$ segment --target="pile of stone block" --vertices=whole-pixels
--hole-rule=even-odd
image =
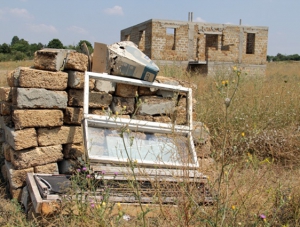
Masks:
[[[81,127],[81,121],[83,117],[83,93],[84,73],[87,69],[88,57],[84,54],[73,51],[57,49],[43,49],[35,53],[34,63],[33,67],[21,67],[16,69],[8,75],[7,79],[9,87],[0,87],[0,115],[2,151],[6,163],[1,168],[3,176],[8,180],[11,194],[13,198],[20,199],[23,188],[26,184],[26,176],[28,172],[61,174],[70,173],[70,166],[76,165],[76,160],[80,159],[84,153],[83,139]],[[158,122],[172,122],[178,124],[186,124],[186,97],[166,91],[115,83],[90,79],[90,86],[89,103],[90,113],[102,115],[117,115],[121,117]],[[169,84],[187,86],[181,81],[168,78],[158,77],[156,81]]]

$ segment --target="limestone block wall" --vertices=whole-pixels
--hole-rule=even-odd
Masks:
[[[81,123],[83,116],[83,97],[84,73],[87,69],[88,59],[86,55],[76,52],[66,53],[62,50],[47,49],[39,51],[35,54],[34,64],[31,68],[27,67],[20,67],[9,73],[7,79],[9,87],[0,87],[0,110],[1,140],[2,146],[1,151],[5,159],[5,164],[1,167],[2,175],[8,180],[12,197],[19,199],[26,182],[26,176],[27,172],[42,173],[70,173],[77,162],[84,155],[84,150]],[[89,113],[104,115],[117,115],[121,117],[159,122],[169,122],[179,124],[186,124],[186,96],[175,96],[172,92],[141,87],[125,84],[117,84],[106,81],[94,80],[89,81],[90,94]],[[194,139],[196,144],[203,144],[203,135],[205,127],[195,123]],[[158,76],[156,81],[161,83],[194,87],[183,81]],[[62,60],[62,54],[66,60]]]

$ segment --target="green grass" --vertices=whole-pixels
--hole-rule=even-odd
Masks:
[[[300,226],[300,186],[299,182],[300,132],[300,63],[295,62],[268,63],[266,77],[258,77],[241,73],[238,87],[235,95],[228,108],[224,103],[226,98],[231,96],[237,84],[237,75],[233,73],[227,77],[220,75],[214,78],[210,78],[189,74],[182,69],[174,66],[161,68],[160,76],[172,76],[189,82],[197,86],[193,93],[197,102],[196,106],[197,120],[206,124],[210,131],[211,141],[211,158],[215,160],[215,164],[211,165],[205,169],[201,166],[199,170],[210,177],[209,183],[211,191],[216,192],[216,201],[214,205],[200,207],[193,202],[193,194],[178,190],[178,197],[183,198],[176,212],[162,212],[158,218],[146,218],[146,226]],[[113,214],[109,212],[103,213],[102,208],[92,209],[87,205],[79,215],[66,215],[60,214],[49,221],[45,218],[27,221],[19,211],[15,203],[10,203],[4,196],[0,202],[0,210],[4,215],[7,226],[37,226],[43,222],[47,226],[87,226],[103,223],[103,226],[144,226],[144,220],[137,218],[129,222],[117,218],[118,214]],[[12,70],[14,66],[4,66],[8,68],[3,70]],[[107,203],[107,207],[114,205]]]

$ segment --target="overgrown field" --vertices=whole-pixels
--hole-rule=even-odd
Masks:
[[[114,204],[103,204],[93,207],[89,204],[83,207],[81,203],[80,215],[72,214],[59,214],[49,220],[44,218],[27,220],[16,203],[9,201],[3,189],[2,196],[0,200],[0,225],[13,226],[165,226],[300,226],[300,182],[299,177],[300,145],[300,62],[280,62],[276,63],[268,63],[266,78],[248,74],[238,67],[230,72],[218,72],[215,77],[203,77],[196,74],[187,73],[183,70],[174,66],[161,67],[160,75],[167,76],[173,76],[197,85],[193,95],[197,101],[196,109],[197,115],[197,120],[206,124],[210,131],[211,141],[211,156],[213,163],[201,171],[209,176],[209,183],[210,191],[214,193],[215,201],[213,205],[205,206],[199,206],[195,201],[192,189],[181,183],[178,197],[181,201],[175,211],[163,212],[156,218],[147,218],[149,207],[142,210],[141,215],[129,221],[123,219],[126,210],[122,210],[120,203],[115,205],[119,207],[120,212],[112,215],[109,208]],[[1,85],[4,80],[2,71],[13,69],[16,65],[0,63]]]

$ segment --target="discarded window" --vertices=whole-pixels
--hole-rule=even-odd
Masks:
[[[255,50],[255,33],[247,33],[247,37],[246,50],[246,54],[254,54]]]
[[[214,34],[206,34],[206,47],[212,47],[216,49],[217,51],[218,49],[218,35]]]
[[[84,119],[83,124],[85,145],[88,158],[90,162],[111,163],[125,163],[129,160],[136,160],[139,164],[147,166],[160,166],[164,167],[171,166],[181,166],[194,168],[198,166],[197,156],[195,150],[191,133],[192,121],[191,114],[192,112],[191,89],[182,87],[157,83],[152,83],[145,81],[105,74],[86,72],[85,77],[84,100]],[[188,126],[154,122],[108,116],[102,116],[88,113],[89,91],[88,83],[89,79],[98,79],[147,87],[160,88],[172,91],[187,93],[187,116]]]
[[[176,44],[176,29],[174,28],[168,28],[166,29],[167,39],[167,49],[171,50],[175,50]]]

